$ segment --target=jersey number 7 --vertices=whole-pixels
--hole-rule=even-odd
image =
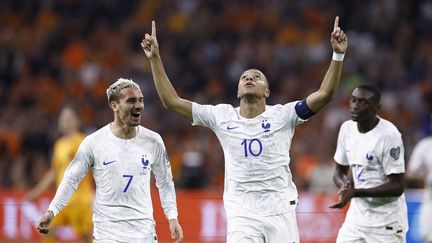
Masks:
[[[128,189],[130,185],[133,178],[133,175],[123,175],[123,178],[128,178],[127,184],[126,185],[123,191],[124,192],[126,192]]]

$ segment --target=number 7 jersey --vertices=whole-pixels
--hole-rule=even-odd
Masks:
[[[141,126],[137,126],[137,135],[131,139],[120,139],[111,132],[109,124],[94,133],[86,137],[81,144],[77,153],[67,169],[65,175],[49,208],[56,215],[66,204],[87,170],[92,169],[96,185],[96,193],[93,212],[94,230],[94,237],[98,240],[108,239],[135,242],[150,235],[154,235],[155,231],[150,186],[150,172],[154,174],[165,214],[168,219],[177,219],[176,199],[169,160],[162,139],[159,134]]]
[[[297,102],[292,102],[285,105],[266,106],[266,110],[255,118],[249,119],[242,117],[239,109],[227,104],[214,105],[201,105],[194,102],[192,107],[193,119],[193,125],[199,125],[208,127],[213,130],[219,140],[223,150],[225,159],[225,175],[224,204],[226,213],[228,217],[239,215],[255,215],[264,216],[280,214],[295,210],[298,196],[296,188],[292,180],[292,175],[289,167],[290,159],[289,152],[295,127],[305,121],[298,117],[294,107]]]

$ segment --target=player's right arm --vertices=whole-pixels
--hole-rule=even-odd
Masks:
[[[84,177],[87,173],[91,166],[91,162],[92,160],[90,155],[91,153],[89,145],[89,142],[86,138],[81,144],[75,157],[71,162],[67,168],[60,184],[53,199],[50,204],[47,211],[44,215],[40,220],[37,227],[40,233],[47,234],[49,230],[48,227],[51,222],[56,215],[65,207],[76,190],[79,184]]]
[[[174,112],[184,117],[190,121],[192,121],[192,102],[188,100],[180,98],[171,83],[164,69],[163,64],[159,52],[159,48],[156,35],[156,30],[155,21],[152,21],[152,31],[151,35],[146,33],[141,45],[146,55],[149,60],[151,65],[152,73],[155,84],[156,89],[159,96],[164,107],[169,110]]]
[[[348,176],[349,166],[342,165],[338,163],[334,163],[336,164],[335,169],[333,176],[333,180],[337,187],[340,188],[344,185],[348,178]]]

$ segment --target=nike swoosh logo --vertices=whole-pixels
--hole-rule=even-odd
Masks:
[[[232,130],[238,128],[239,128],[239,126],[235,127],[233,127],[227,126],[227,130]]]
[[[103,161],[103,165],[107,165],[115,162],[117,160],[113,160],[111,161],[107,161],[109,162]]]

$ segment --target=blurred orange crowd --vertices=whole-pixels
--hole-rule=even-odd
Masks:
[[[290,153],[294,179],[300,190],[335,191],[331,177],[333,170],[332,158],[340,124],[349,118],[348,99],[353,87],[364,82],[376,82],[383,91],[381,116],[395,123],[403,135],[407,157],[417,141],[431,133],[430,126],[432,107],[432,28],[432,3],[426,0],[410,1],[334,1],[328,0],[306,1],[243,1],[191,0],[105,1],[101,0],[27,1],[3,0],[0,4],[0,168],[0,187],[25,189],[35,184],[49,167],[52,145],[57,136],[57,115],[64,104],[73,103],[79,108],[83,130],[87,134],[114,120],[107,103],[105,89],[119,77],[130,78],[140,84],[145,100],[143,125],[160,133],[167,146],[177,187],[190,188],[222,188],[224,173],[223,153],[215,136],[207,129],[193,127],[184,120],[163,109],[154,88],[149,64],[139,44],[145,33],[150,32],[151,20],[156,20],[158,28],[158,39],[167,73],[181,96],[200,103],[214,104],[223,103],[238,104],[236,93],[238,79],[243,70],[254,67],[262,70],[269,80],[271,94],[268,104],[285,103],[304,98],[310,93],[318,89],[331,58],[330,34],[335,16],[340,15],[340,24],[350,38],[342,79],[337,98],[311,120],[297,128]]]

